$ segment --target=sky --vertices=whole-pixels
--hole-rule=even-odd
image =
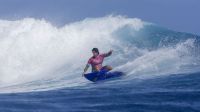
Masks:
[[[13,20],[23,19],[28,17],[40,19],[44,19],[50,21],[53,25],[61,26],[66,24],[72,22],[80,21],[86,18],[90,18],[103,17],[109,15],[120,15],[132,18],[139,18],[145,21],[157,24],[157,25],[165,27],[176,31],[192,33],[195,34],[200,35],[200,6],[200,0],[0,0],[0,19]]]

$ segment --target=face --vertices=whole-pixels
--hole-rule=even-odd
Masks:
[[[94,57],[98,56],[98,53],[94,51],[92,51]]]

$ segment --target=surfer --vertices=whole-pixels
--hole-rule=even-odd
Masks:
[[[88,62],[85,67],[84,71],[82,75],[84,75],[88,69],[91,64],[92,68],[92,72],[103,70],[108,71],[112,70],[112,67],[107,65],[106,66],[102,66],[102,65],[104,58],[110,56],[112,54],[113,50],[111,50],[107,53],[100,54],[98,48],[93,48],[92,51],[93,55],[88,61]]]

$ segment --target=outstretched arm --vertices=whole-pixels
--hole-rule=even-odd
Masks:
[[[107,57],[111,55],[113,51],[114,50],[110,50],[109,52],[104,54],[105,57]]]

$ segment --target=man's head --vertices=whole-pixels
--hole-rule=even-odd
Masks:
[[[92,51],[94,57],[98,56],[99,55],[99,51],[98,48],[93,48]]]

